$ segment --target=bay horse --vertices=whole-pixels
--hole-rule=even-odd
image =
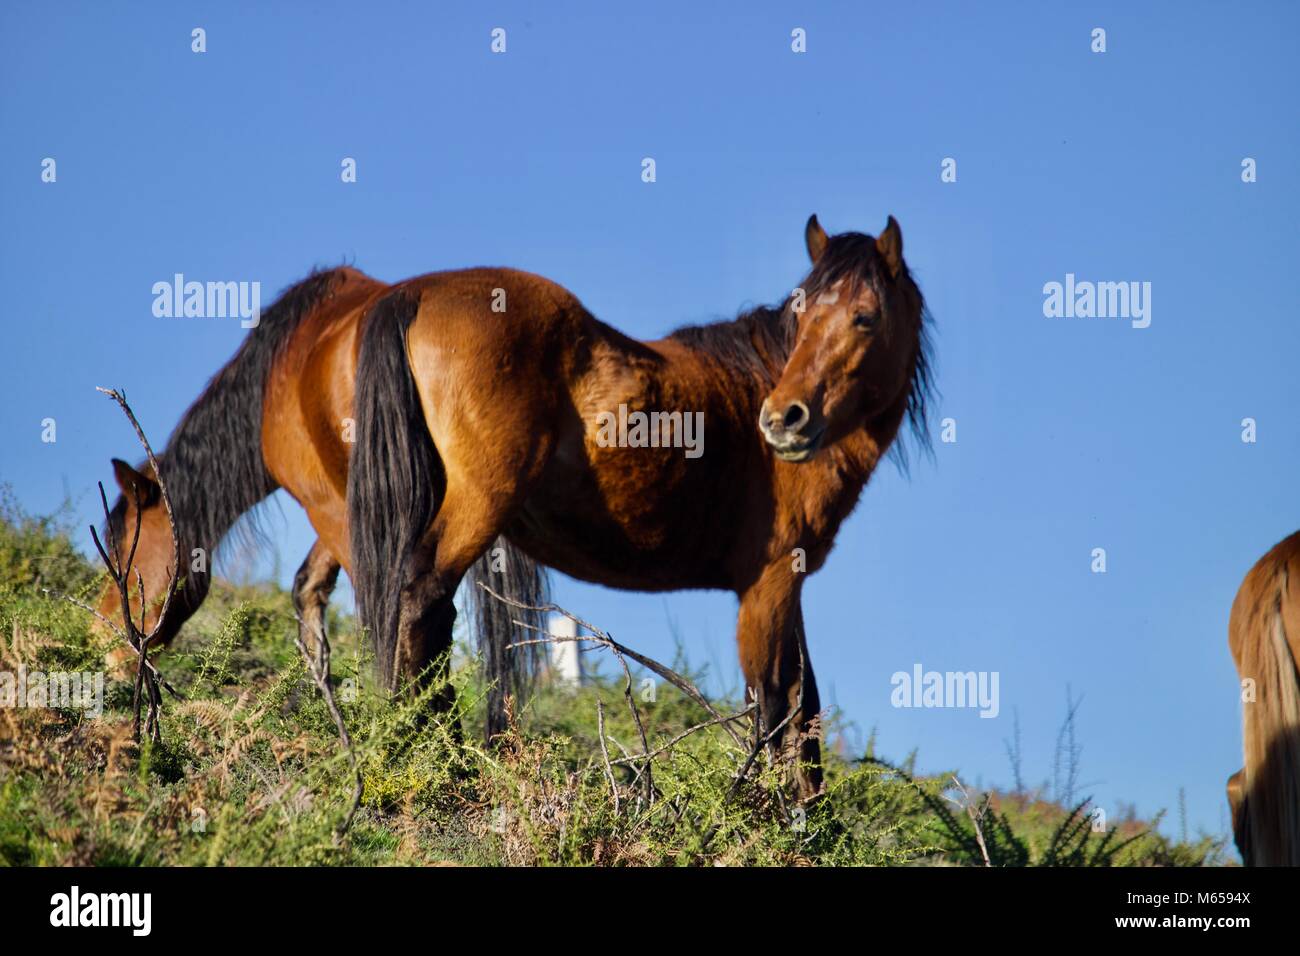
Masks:
[[[1247,866],[1300,866],[1300,668],[1300,532],[1296,532],[1272,548],[1248,571],[1232,605],[1229,623],[1229,646],[1242,683],[1244,767],[1229,778],[1228,791],[1235,842]]]
[[[780,306],[754,308],[734,320],[682,328],[657,341],[638,341],[597,320],[572,293],[543,277],[500,267],[432,273],[389,286],[348,267],[314,275],[285,293],[185,415],[159,458],[185,554],[214,549],[238,517],[280,486],[302,505],[319,536],[294,580],[294,600],[305,624],[318,629],[341,565],[353,581],[360,623],[370,633],[382,682],[388,690],[446,678],[429,664],[447,658],[456,612],[452,600],[463,578],[534,605],[545,566],[603,586],[631,590],[722,589],[737,594],[739,658],[760,726],[789,764],[803,799],[819,792],[818,694],[803,627],[800,599],[804,578],[821,567],[867,481],[906,423],[927,449],[926,404],[931,391],[927,309],[903,259],[901,230],[892,216],[881,235],[827,234],[813,215],[804,229],[812,269]],[[146,469],[113,462],[121,494],[108,532],[125,535],[141,500],[142,532],[136,558],[148,592],[156,595],[169,579],[172,545],[156,482]],[[600,424],[626,408],[664,416],[703,416],[703,454],[692,458],[671,442],[608,442]],[[499,728],[515,609],[479,599],[479,637],[498,696],[489,701],[489,733]],[[168,641],[207,591],[207,570],[186,573],[185,600],[175,601],[158,639]]]

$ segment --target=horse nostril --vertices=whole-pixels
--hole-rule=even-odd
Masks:
[[[770,411],[766,401],[760,409],[759,420],[759,425],[761,430],[766,433],[779,433],[782,429],[780,418],[775,412]]]
[[[810,415],[807,406],[800,402],[793,402],[786,409],[783,419],[783,425],[786,430],[797,431],[808,422]]]

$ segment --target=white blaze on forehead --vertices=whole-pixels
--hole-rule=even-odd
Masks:
[[[839,301],[840,293],[844,281],[842,278],[828,289],[819,294],[817,300],[817,304],[822,305],[834,305]]]

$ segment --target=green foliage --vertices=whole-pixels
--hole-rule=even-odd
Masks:
[[[32,516],[21,508],[8,485],[0,485],[0,587],[16,592],[39,593],[43,587],[77,594],[98,576],[96,570],[77,550],[73,542],[72,503],[67,502],[54,514],[46,516]]]
[[[1072,867],[1221,865],[1225,860],[1226,838],[1202,836],[1196,844],[1174,843],[1158,833],[1159,816],[1148,827],[1131,818],[1096,829],[1090,797],[1068,808],[1024,794],[986,793],[979,797],[957,787],[955,775],[945,777],[953,786],[944,786],[938,777],[922,780],[914,779],[907,771],[873,758],[873,762],[912,786],[933,817],[934,833],[945,856],[963,865]],[[958,791],[959,799],[948,796],[948,790]]]
[[[157,662],[184,699],[164,698],[161,743],[138,746],[131,740],[130,683],[110,681],[101,719],[66,711],[0,707],[0,863],[27,865],[700,865],[984,865],[971,820],[944,799],[950,775],[917,776],[914,753],[900,769],[874,760],[874,740],[864,760],[843,757],[843,733],[833,718],[827,728],[824,796],[808,808],[791,805],[782,769],[761,758],[738,780],[749,751],[747,726],[736,724],[737,740],[716,724],[686,735],[711,715],[669,684],[657,683],[653,699],[643,699],[637,672],[632,694],[651,751],[664,750],[649,763],[627,758],[643,748],[622,678],[597,678],[576,689],[546,683],[517,716],[502,747],[482,746],[485,689],[480,672],[463,647],[453,658],[454,712],[433,713],[430,689],[394,704],[371,684],[371,665],[349,618],[332,616],[333,680],[364,782],[361,808],[344,839],[335,832],[350,805],[354,776],[324,701],[306,675],[292,640],[296,626],[288,593],[274,586],[238,587],[217,581],[207,602]],[[54,526],[7,516],[0,523],[0,625],[20,638],[0,645],[0,671],[37,661],[98,670],[105,648],[91,631],[88,613],[38,591],[42,580],[61,589],[89,588],[96,578]],[[1025,797],[991,794],[981,817],[982,834],[994,865],[1199,865],[1222,861],[1222,842],[1172,843],[1132,820],[1103,835],[1092,834],[1084,803],[1071,809]],[[719,714],[736,712],[737,700],[712,701]],[[675,667],[701,685],[704,678],[679,659]],[[601,749],[600,713],[609,765]]]

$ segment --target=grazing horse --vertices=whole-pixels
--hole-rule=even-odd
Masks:
[[[138,526],[138,543],[127,574],[132,612],[145,633],[159,626],[151,646],[166,646],[207,596],[215,550],[239,520],[280,487],[304,508],[318,536],[296,574],[292,593],[302,642],[319,654],[318,640],[326,641],[326,609],[341,566],[351,571],[347,525],[346,481],[352,437],[354,374],[362,322],[391,286],[347,267],[316,273],[285,291],[184,415],[157,459],[173,512],[182,563],[179,590],[159,627],[160,599],[172,579],[174,554],[171,529],[158,482],[147,461],[135,467],[115,458],[112,464],[121,493],[110,512],[106,532],[125,556]],[[540,568],[505,541],[491,583],[508,595],[533,606],[544,601],[544,579]],[[532,658],[495,651],[486,656],[490,705],[499,713],[507,690],[524,691],[530,681]],[[541,615],[479,603],[479,631],[499,649],[515,618],[539,626]],[[122,615],[118,590],[109,583],[98,602],[99,617],[110,619]],[[121,647],[109,655],[108,667],[117,672],[133,653]],[[140,592],[149,599],[141,616]]]
[[[903,258],[901,231],[892,216],[879,238],[856,233],[828,236],[813,216],[804,231],[812,270],[781,306],[756,308],[732,321],[683,328],[658,341],[636,341],[599,321],[568,291],[542,277],[499,267],[435,273],[389,286],[347,268],[317,275],[288,291],[182,421],[160,460],[186,554],[195,547],[214,547],[235,519],[278,485],[301,503],[320,536],[299,573],[294,595],[306,621],[319,622],[341,564],[353,580],[361,624],[371,633],[382,682],[391,689],[445,678],[429,664],[447,657],[455,614],[452,598],[465,575],[511,597],[537,593],[539,564],[609,587],[648,591],[700,588],[730,590],[740,598],[737,638],[744,677],[773,750],[790,757],[801,798],[820,790],[817,689],[804,635],[800,598],[804,578],[824,563],[839,527],[906,421],[924,443],[929,385],[926,309]],[[120,536],[133,526],[136,498],[145,502],[137,561],[153,594],[166,583],[172,543],[152,475],[115,462],[122,496],[109,529]],[[490,661],[503,661],[513,609],[480,599],[480,637]],[[167,640],[200,599],[207,576],[192,574],[160,636]],[[499,726],[501,695],[490,702],[489,731]],[[703,423],[686,448],[690,422]]]
[[[1298,531],[1275,546],[1249,570],[1234,600],[1229,621],[1229,646],[1243,685],[1243,733],[1244,767],[1229,778],[1228,789],[1235,841],[1245,864],[1261,866],[1300,866],[1300,668],[1300,535]]]

